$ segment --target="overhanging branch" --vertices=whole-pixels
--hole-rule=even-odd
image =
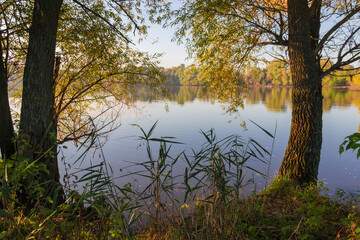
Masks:
[[[324,36],[319,43],[316,49],[315,48],[315,52],[319,52],[323,47],[326,42],[331,38],[332,34],[336,31],[352,17],[357,13],[359,13],[360,11],[360,7],[358,7],[354,9],[340,21],[331,28]]]
[[[108,19],[105,18],[91,9],[86,6],[80,2],[76,0],[73,0],[73,2],[79,5],[83,10],[91,13],[95,16],[99,18],[107,24],[112,28],[128,43],[132,43],[124,34],[111,23],[110,23]]]

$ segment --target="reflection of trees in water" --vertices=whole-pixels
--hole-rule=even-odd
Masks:
[[[167,87],[167,94],[156,94],[146,86],[140,86],[136,88],[135,94],[132,101],[166,100],[176,102],[181,105],[185,104],[187,102],[191,102],[197,99],[205,101],[209,101],[214,99],[215,95],[207,93],[205,93],[203,87],[189,86],[173,86]],[[261,103],[265,105],[266,109],[273,112],[285,112],[288,106],[291,108],[291,88],[277,87],[251,87],[245,96],[245,102],[252,105]],[[328,111],[335,106],[340,106],[344,107],[353,105],[358,107],[360,113],[360,91],[349,90],[344,88],[323,88],[323,110]]]
[[[192,86],[167,86],[165,94],[161,93],[156,94],[156,93],[152,91],[146,86],[140,86],[136,88],[135,94],[133,97],[133,101],[138,101],[161,100],[167,100],[172,102],[176,102],[181,105],[185,104],[187,102],[191,102],[197,99],[201,99],[207,102],[209,99],[207,94],[205,94],[202,87]]]
[[[286,111],[287,106],[291,107],[291,88],[286,88],[276,87],[272,88],[266,87],[254,87],[249,90],[246,99],[246,104],[256,104],[263,103],[266,107],[268,111],[281,112]],[[360,113],[360,91],[356,91],[343,88],[323,88],[323,112],[329,111],[332,107],[336,106],[340,106],[344,107],[353,105],[358,107]]]
[[[253,87],[248,90],[248,94],[246,98],[246,103],[249,104],[257,104],[262,103],[266,106],[267,110],[277,112],[282,112],[286,111],[287,106],[291,104],[291,89],[289,88],[273,87],[275,88],[263,87]]]
[[[186,102],[191,102],[195,100],[198,96],[199,87],[180,87],[178,93],[173,95],[174,99],[174,100],[171,99],[168,100],[172,101],[176,100],[175,101],[179,104],[182,105]]]
[[[360,91],[355,91],[346,89],[332,88],[324,88],[323,91],[324,100],[323,101],[323,105],[324,111],[330,110],[332,106],[348,106],[353,105],[358,107],[359,109],[360,103],[359,105],[360,97]]]

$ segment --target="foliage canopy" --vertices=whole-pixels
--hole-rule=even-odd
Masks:
[[[185,37],[188,52],[197,59],[199,65],[209,76],[212,84],[216,85],[216,79],[226,79],[230,86],[235,83],[231,78],[233,74],[244,69],[250,64],[276,58],[288,62],[287,50],[288,42],[288,22],[287,3],[283,0],[252,1],[248,0],[211,0],[207,1],[185,1],[181,9],[175,12],[176,20],[173,24],[180,24],[175,37],[181,41]],[[336,70],[346,70],[345,66],[358,61],[360,57],[360,49],[359,44],[360,34],[358,22],[360,9],[358,0],[354,1],[340,0],[329,0],[321,1],[316,0],[307,2],[312,13],[312,18],[320,17],[320,25],[311,26],[311,30],[317,39],[315,51],[319,65],[321,60],[334,62],[328,69],[320,67],[322,71],[321,76],[325,76]],[[321,12],[316,10],[319,4],[321,4]],[[320,36],[315,34],[320,28]]]

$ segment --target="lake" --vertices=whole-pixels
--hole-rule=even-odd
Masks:
[[[245,97],[243,107],[238,109],[237,113],[227,113],[225,104],[213,101],[201,94],[201,89],[197,87],[172,87],[168,99],[155,99],[149,102],[147,93],[142,89],[136,93],[136,108],[123,108],[119,119],[120,127],[108,135],[107,141],[102,149],[106,160],[112,166],[115,178],[134,170],[128,167],[131,162],[143,162],[147,160],[145,148],[138,139],[142,132],[134,124],[140,126],[147,132],[157,120],[158,124],[152,136],[156,137],[167,136],[175,137],[183,145],[174,145],[171,152],[173,156],[186,149],[188,153],[193,149],[199,149],[205,141],[204,137],[200,134],[200,130],[207,131],[214,128],[219,139],[232,134],[238,134],[245,137],[252,137],[270,151],[273,140],[249,120],[253,121],[273,134],[277,124],[276,137],[270,169],[270,177],[274,179],[280,166],[286,147],[289,135],[291,118],[291,88],[272,88],[258,87],[249,89]],[[360,92],[341,88],[323,88],[324,99],[323,128],[323,140],[319,173],[319,180],[330,188],[330,193],[334,193],[338,189],[342,189],[348,192],[355,192],[360,190],[360,160],[356,160],[356,154],[352,152],[345,152],[340,156],[338,150],[340,145],[346,136],[358,131],[360,122]],[[72,156],[75,149],[71,144],[67,144],[69,148],[63,151],[68,163],[74,161],[77,156]],[[89,156],[81,167],[86,167],[90,160],[94,163],[101,161],[98,150],[93,156]],[[255,174],[256,189],[261,191],[264,187],[264,179]],[[266,173],[268,165],[254,162],[252,166],[262,173]],[[116,184],[122,185],[135,179],[134,175],[123,179],[115,179]],[[181,175],[184,169],[185,163],[179,160],[176,172]],[[158,145],[153,145],[153,154],[157,151]],[[252,171],[247,171],[249,178],[253,175]],[[60,170],[64,175],[64,169],[62,165]],[[75,165],[71,171],[75,171]]]

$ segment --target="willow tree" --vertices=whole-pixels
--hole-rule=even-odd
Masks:
[[[131,41],[130,33],[136,33],[142,37],[146,35],[146,26],[142,23],[147,12],[151,10],[150,16],[157,14],[167,5],[157,4],[157,0],[141,1],[126,1],[120,2],[110,0],[106,1],[95,1],[90,4],[85,4],[86,1],[64,2],[58,33],[57,52],[60,64],[55,83],[55,117],[58,123],[58,142],[77,141],[92,134],[95,130],[92,123],[96,122],[96,132],[110,127],[119,112],[112,111],[117,104],[131,105],[134,87],[139,84],[144,84],[156,91],[161,91],[159,84],[164,80],[157,65],[158,54],[151,55],[145,52],[139,52]],[[103,112],[113,114],[112,119],[102,119]],[[98,113],[89,117],[90,111]],[[100,106],[104,106],[103,111],[99,111]]]
[[[214,86],[221,90],[230,88],[235,85],[230,76],[235,72],[240,71],[249,64],[263,59],[265,55],[272,57],[289,61],[293,86],[292,105],[292,116],[289,140],[283,161],[279,171],[280,176],[286,175],[300,184],[310,182],[317,179],[322,139],[322,78],[336,70],[347,70],[342,67],[360,60],[360,25],[358,24],[360,7],[359,1],[335,0],[268,0],[214,0],[204,1],[196,0],[185,2],[181,10],[177,11],[177,20],[174,22],[182,24],[177,33],[179,38],[189,35],[187,39],[188,50],[198,61],[199,67],[205,72],[210,73],[209,84]],[[322,69],[320,60],[330,61],[334,63],[329,69]]]
[[[34,177],[41,182],[47,183],[44,186],[45,194],[49,194],[57,189],[56,183],[58,183],[59,175],[57,163],[54,159],[56,155],[56,151],[54,147],[56,144],[56,136],[53,135],[56,124],[53,118],[54,114],[53,75],[57,28],[62,2],[62,0],[49,1],[43,0],[35,0],[33,8],[33,12],[31,26],[29,30],[29,40],[23,79],[23,87],[20,126],[19,130],[20,138],[18,151],[20,156],[25,157],[31,162],[37,158],[41,158],[40,162],[44,164],[46,170]],[[23,189],[19,197],[21,202],[29,206],[30,202],[29,196],[31,196],[27,191],[27,186],[31,180],[27,179],[23,184]]]
[[[136,50],[135,46],[131,41],[130,33],[138,34],[142,37],[146,36],[146,27],[143,23],[147,12],[149,17],[153,18],[167,8],[168,5],[156,0],[140,1],[115,1],[111,0],[97,1],[90,1],[86,0],[78,1],[67,0],[62,3],[59,25],[57,31],[55,66],[53,73],[53,82],[55,90],[55,107],[54,114],[56,119],[60,124],[58,137],[61,142],[78,139],[89,134],[92,130],[85,115],[81,116],[81,112],[88,112],[90,105],[94,105],[94,101],[100,103],[110,103],[106,99],[111,95],[121,102],[129,104],[133,89],[136,84],[147,84],[152,87],[156,87],[162,80],[157,65],[157,58],[159,54],[152,55]],[[9,79],[22,78],[28,47],[28,30],[31,26],[33,5],[33,1],[14,1],[8,0],[0,4],[2,43],[3,51],[3,65],[7,74],[5,81],[6,85]],[[1,84],[1,91],[7,93],[7,86]],[[9,108],[8,104],[1,104],[0,107]],[[7,94],[1,96],[7,101]],[[9,128],[4,127],[4,131]]]
[[[121,101],[128,102],[133,86],[139,83],[145,83],[152,86],[162,81],[156,65],[155,57],[135,50],[129,36],[130,33],[146,34],[143,11],[150,11],[150,17],[154,17],[166,5],[162,1],[152,0],[125,1],[105,0],[101,1],[83,0],[56,0],[52,1],[36,0],[19,2],[15,1],[6,1],[0,4],[3,16],[0,22],[5,23],[16,14],[20,16],[15,18],[16,24],[2,26],[5,32],[11,32],[20,40],[15,44],[7,44],[9,40],[0,39],[2,45],[7,47],[5,55],[25,63],[25,67],[20,70],[23,82],[21,114],[19,132],[18,152],[19,160],[30,162],[36,160],[45,168],[38,175],[24,181],[21,199],[22,203],[29,203],[31,197],[26,188],[36,182],[41,183],[44,188],[41,194],[45,196],[52,194],[59,189],[60,184],[57,160],[57,144],[64,141],[77,140],[93,132],[89,122],[89,115],[85,115],[93,103],[107,103],[106,99],[110,95]],[[5,56],[1,66],[8,66],[13,63]],[[1,100],[1,106],[0,110],[8,108],[9,103]],[[21,49],[21,55],[14,55],[13,49]],[[1,91],[7,91],[7,85],[1,84]],[[1,133],[10,128],[2,126]],[[7,149],[1,144],[1,149]],[[2,74],[2,80],[6,81]],[[1,96],[6,100],[7,96]]]

